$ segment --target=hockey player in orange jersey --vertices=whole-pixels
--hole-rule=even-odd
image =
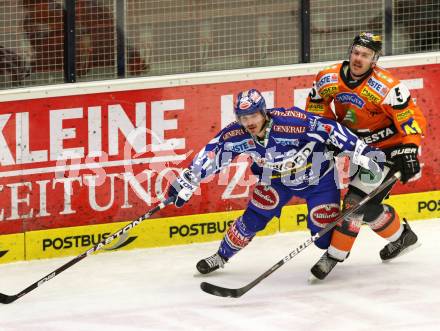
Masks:
[[[413,101],[407,87],[387,71],[377,65],[382,46],[381,37],[373,33],[363,32],[355,37],[349,51],[349,60],[326,68],[318,73],[307,100],[306,110],[321,116],[333,119],[348,127],[367,143],[383,150],[387,156],[388,165],[385,169],[384,178],[368,183],[363,179],[371,177],[359,172],[352,176],[348,191],[344,199],[344,209],[348,208],[369,193],[386,178],[397,171],[401,171],[401,180],[403,184],[420,173],[418,153],[426,125],[426,121],[420,109]],[[330,247],[315,265],[311,268],[312,275],[319,279],[324,279],[337,263],[343,261],[347,258],[362,224],[368,224],[371,229],[389,242],[380,252],[380,256],[383,261],[388,261],[419,246],[417,236],[411,229],[405,219],[403,224],[393,207],[381,202],[393,187],[389,187],[348,220],[337,226],[333,234]],[[333,101],[334,111],[330,108]]]

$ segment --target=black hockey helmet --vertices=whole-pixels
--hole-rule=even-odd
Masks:
[[[379,55],[381,53],[382,47],[382,39],[380,35],[369,32],[362,32],[354,37],[352,44],[352,47],[358,45],[363,46],[372,50],[377,54]]]

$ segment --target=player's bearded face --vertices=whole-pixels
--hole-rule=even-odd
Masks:
[[[248,115],[240,116],[239,121],[244,128],[251,134],[255,136],[259,136],[264,135],[264,131],[262,131],[263,128],[266,120],[265,116],[262,113],[259,112]]]
[[[368,48],[361,46],[356,45],[352,49],[350,55],[350,65],[349,63],[351,73],[354,78],[359,77],[365,74],[375,63],[374,61],[375,53],[374,51]]]

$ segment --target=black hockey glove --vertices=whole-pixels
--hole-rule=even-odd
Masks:
[[[177,179],[171,184],[168,190],[168,196],[174,198],[174,205],[178,208],[182,207],[186,202],[188,202],[191,197],[198,187],[192,180],[193,176],[189,169],[184,169]]]
[[[401,182],[406,183],[417,174],[420,172],[420,165],[417,156],[418,150],[418,146],[414,144],[404,144],[398,146],[391,151],[390,156],[392,164],[390,169],[394,172],[401,171]]]

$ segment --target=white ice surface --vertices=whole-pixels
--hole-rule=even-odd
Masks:
[[[15,302],[0,306],[0,331],[61,331],[201,330],[351,330],[384,330],[391,331],[414,330],[440,330],[440,220],[411,222],[422,243],[420,248],[389,263],[381,263],[378,252],[386,242],[364,226],[348,261],[337,266],[324,282],[312,285],[307,283],[310,268],[323,252],[313,246],[307,248],[242,297],[237,299],[215,297],[201,291],[199,285],[202,280],[229,287],[241,287],[256,278],[309,237],[305,231],[257,238],[244,250],[231,260],[223,270],[204,277],[196,275],[195,264],[201,258],[210,255],[217,249],[218,243],[197,244],[185,246],[109,253],[90,256]],[[71,259],[66,258],[0,265],[0,292],[8,294],[16,293]]]

